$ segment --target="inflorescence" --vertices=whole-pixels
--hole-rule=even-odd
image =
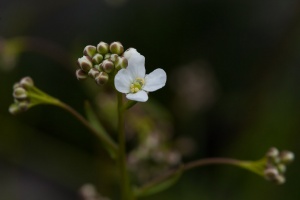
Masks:
[[[103,85],[108,82],[109,78],[115,75],[116,72],[123,68],[126,68],[128,64],[128,60],[122,55],[124,51],[123,45],[119,42],[113,42],[110,44],[103,42],[101,42],[96,46],[89,45],[84,48],[83,52],[84,56],[78,59],[77,63],[80,68],[76,71],[76,75],[78,80],[82,80],[86,79],[90,77],[94,79],[98,85]]]
[[[28,95],[28,91],[32,86],[33,88],[34,84],[33,80],[29,77],[25,77],[21,79],[20,82],[14,84],[13,89],[14,104],[12,104],[9,108],[9,112],[13,114],[17,114],[21,112],[26,111],[29,107],[30,103],[30,99]]]
[[[266,179],[276,183],[279,184],[283,184],[285,181],[285,177],[284,175],[286,171],[286,165],[290,163],[294,160],[294,153],[290,151],[285,150],[280,152],[277,148],[273,147],[271,148],[270,148],[266,155],[266,167],[264,171],[264,175]]]

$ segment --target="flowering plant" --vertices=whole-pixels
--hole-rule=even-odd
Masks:
[[[157,69],[146,75],[145,62],[145,57],[139,53],[136,49],[132,48],[125,51],[123,45],[119,42],[115,42],[108,44],[104,42],[100,42],[97,46],[89,45],[84,48],[82,57],[78,58],[77,62],[79,67],[76,71],[76,76],[78,80],[84,80],[91,77],[100,86],[107,86],[115,89],[117,100],[117,129],[118,135],[116,141],[108,132],[97,119],[94,111],[87,105],[87,118],[84,117],[73,108],[58,99],[47,94],[36,87],[32,78],[28,77],[23,78],[13,86],[13,96],[15,101],[9,108],[10,113],[17,114],[26,111],[30,108],[37,105],[45,104],[57,106],[65,110],[70,113],[85,126],[92,133],[97,137],[103,146],[119,168],[120,177],[119,181],[121,190],[120,198],[124,200],[132,200],[157,193],[167,188],[179,180],[183,173],[194,168],[214,164],[228,164],[243,168],[255,173],[275,183],[280,184],[285,182],[284,174],[286,170],[286,165],[293,161],[294,157],[293,153],[289,151],[280,151],[276,148],[272,148],[260,159],[256,161],[245,161],[228,158],[207,158],[189,162],[185,164],[181,162],[180,156],[172,151],[166,151],[160,146],[160,142],[166,142],[166,138],[162,137],[162,133],[158,131],[146,138],[140,139],[140,145],[128,155],[126,149],[126,135],[128,134],[125,130],[125,113],[138,102],[146,102],[148,99],[148,93],[158,90],[165,86],[167,79],[166,72],[162,69]],[[153,155],[153,160],[166,164],[173,164],[177,167],[169,168],[155,178],[151,177],[145,183],[142,179],[139,181],[134,181],[134,173],[138,175],[138,169],[129,165],[149,158]],[[128,100],[124,100],[124,94]]]

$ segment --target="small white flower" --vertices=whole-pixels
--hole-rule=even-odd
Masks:
[[[126,69],[122,69],[117,73],[115,77],[114,82],[116,88],[119,92],[127,94],[126,97],[131,100],[142,102],[148,101],[148,92],[156,91],[161,88],[165,85],[167,76],[163,69],[157,69],[150,73],[151,74],[146,75],[145,64],[145,57],[139,53],[133,47],[124,53],[124,57],[128,60],[128,65]]]

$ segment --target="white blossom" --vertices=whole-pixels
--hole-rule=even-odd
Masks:
[[[116,75],[114,80],[115,88],[120,92],[126,94],[126,98],[135,101],[144,102],[148,100],[148,92],[156,91],[161,88],[165,85],[167,76],[164,70],[159,68],[155,70],[149,74],[146,74],[145,65],[145,57],[139,53],[133,47],[124,52],[124,56],[128,61],[128,65],[126,69],[121,69]]]

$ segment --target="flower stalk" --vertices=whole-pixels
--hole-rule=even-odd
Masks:
[[[133,195],[131,189],[129,175],[127,170],[126,153],[126,147],[125,126],[124,115],[125,113],[123,107],[123,98],[122,93],[117,92],[118,110],[118,131],[119,147],[118,164],[120,169],[121,181],[121,185],[122,199],[125,200],[133,200]]]

